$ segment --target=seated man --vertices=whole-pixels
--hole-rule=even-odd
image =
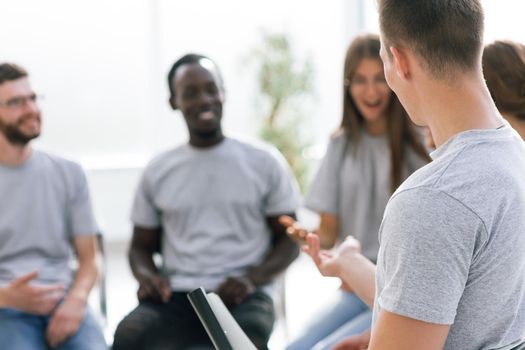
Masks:
[[[231,313],[248,336],[259,349],[265,349],[274,321],[273,305],[267,289],[276,276],[286,268],[297,256],[299,250],[278,221],[280,215],[288,213],[293,215],[298,203],[297,188],[282,157],[273,149],[246,143],[223,135],[221,125],[224,91],[222,79],[215,63],[201,55],[190,54],[182,57],[174,64],[168,75],[171,108],[182,111],[189,133],[189,142],[159,156],[148,165],[141,179],[132,211],[134,230],[129,257],[132,270],[139,283],[139,306],[120,323],[115,334],[113,349],[186,349],[196,346],[212,346],[207,335],[186,297],[186,293],[199,287],[216,292],[230,309]],[[160,270],[154,265],[153,256],[160,247],[164,265]]]
[[[97,228],[92,210],[85,176],[81,168],[76,164],[56,156],[32,149],[29,141],[39,136],[41,128],[41,114],[26,71],[17,65],[5,63],[0,65],[0,191],[1,195],[0,224],[0,348],[14,350],[39,349],[89,349],[98,350],[107,348],[100,328],[86,304],[89,293],[97,278]],[[72,248],[74,248],[78,262],[78,269],[73,279],[70,264],[73,257]]]

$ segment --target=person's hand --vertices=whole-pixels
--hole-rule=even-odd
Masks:
[[[137,296],[140,301],[147,299],[159,302],[166,303],[168,302],[170,298],[171,292],[168,281],[160,275],[151,275],[153,276],[144,277],[139,280],[139,288],[137,292]]]
[[[242,277],[228,277],[218,288],[216,292],[221,298],[226,305],[237,305],[241,303],[251,294],[256,290],[255,286],[249,278],[240,276]]]
[[[331,350],[363,350],[368,349],[369,344],[370,340],[370,330],[361,334],[352,336],[345,339],[339,343],[335,345],[335,347]]]
[[[38,276],[38,272],[35,271],[17,278],[4,288],[3,294],[6,306],[25,312],[38,315],[46,315],[50,314],[64,296],[65,287],[61,284],[45,285],[30,284]]]
[[[52,315],[46,331],[46,339],[50,347],[53,348],[57,347],[77,332],[83,319],[84,319],[86,306],[86,301],[82,299],[73,297],[67,297],[56,309]]]
[[[355,238],[348,236],[338,247],[335,252],[330,252],[326,250],[321,250],[319,238],[316,234],[308,234],[306,238],[307,245],[302,248],[313,260],[321,274],[325,276],[336,277],[340,277],[341,266],[343,266],[345,261],[350,258],[355,254],[359,254],[361,249],[360,244]]]
[[[279,216],[279,223],[286,227],[286,232],[293,240],[302,245],[306,243],[306,237],[310,232],[303,227],[296,221],[292,217],[285,215]]]
[[[326,250],[320,250],[320,244],[319,237],[314,234],[308,234],[306,237],[306,245],[301,249],[305,252],[310,256],[316,265],[321,274],[325,276],[337,277],[339,273],[340,267],[338,264],[337,256],[330,252]]]

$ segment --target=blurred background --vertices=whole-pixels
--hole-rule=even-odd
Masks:
[[[42,103],[44,128],[42,136],[36,141],[37,147],[79,161],[87,171],[96,213],[106,241],[108,277],[108,321],[106,329],[109,338],[117,323],[135,304],[135,285],[128,268],[125,253],[132,233],[128,215],[138,177],[148,160],[157,153],[186,141],[187,135],[181,114],[169,110],[166,76],[171,64],[180,56],[188,52],[202,53],[214,59],[222,71],[226,87],[226,101],[223,128],[228,135],[265,139],[276,144],[289,158],[304,190],[324,151],[329,135],[340,123],[343,61],[347,45],[358,33],[379,31],[374,0],[264,0],[243,1],[239,0],[18,0],[0,2],[0,61],[16,62],[29,70],[34,89],[46,97]],[[273,341],[273,348],[280,349],[287,336],[293,336],[308,317],[310,301],[336,286],[337,282],[319,278],[307,258],[301,257],[287,273],[287,325]],[[510,39],[525,42],[522,20],[525,3],[513,0],[482,0],[486,14],[486,43],[499,39]],[[265,75],[289,77],[273,87],[264,86]],[[308,225],[315,226],[315,217],[301,211],[301,217]],[[284,102],[276,107],[274,102],[284,90]],[[270,66],[270,73],[260,68]]]

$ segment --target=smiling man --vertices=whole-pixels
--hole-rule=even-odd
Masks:
[[[268,288],[276,276],[294,260],[298,253],[295,243],[286,235],[284,227],[277,221],[280,215],[295,212],[298,202],[297,188],[282,156],[272,148],[249,144],[223,135],[221,124],[224,95],[223,82],[217,67],[208,57],[189,53],[178,60],[168,74],[171,108],[180,111],[185,120],[189,134],[189,142],[158,156],[145,169],[137,191],[132,212],[134,231],[129,257],[132,270],[139,283],[139,306],[120,323],[115,334],[114,349],[189,349],[195,346],[213,347],[186,297],[187,292],[202,286],[208,291],[216,291],[225,303],[248,336],[259,349],[265,349],[274,321],[273,303],[268,294]],[[159,268],[154,264],[153,255],[158,251],[163,257],[163,266]]]
[[[68,160],[33,149],[29,142],[41,134],[41,114],[37,102],[37,96],[31,88],[27,72],[17,65],[5,63],[0,65],[0,341],[2,348],[15,350],[55,348],[97,350],[107,348],[102,333],[86,303],[87,297],[97,278],[97,250],[96,235],[97,229],[90,202],[89,193],[84,173],[78,165]],[[74,248],[78,261],[78,269],[73,279],[71,264]]]

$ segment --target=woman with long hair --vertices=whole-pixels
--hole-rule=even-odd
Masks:
[[[378,238],[379,228],[387,201],[398,186],[412,173],[430,160],[422,141],[422,135],[416,131],[396,96],[387,85],[384,75],[382,62],[379,55],[380,43],[378,35],[366,35],[355,38],[347,51],[344,67],[343,94],[343,114],[340,126],[331,137],[326,154],[306,197],[305,206],[320,214],[320,225],[317,231],[323,248],[330,248],[350,234],[360,241],[364,255],[375,263],[379,247]],[[365,331],[371,326],[371,310],[352,291],[352,287],[343,284],[337,294],[304,331],[302,335],[288,346],[289,350],[330,349],[345,337]]]

